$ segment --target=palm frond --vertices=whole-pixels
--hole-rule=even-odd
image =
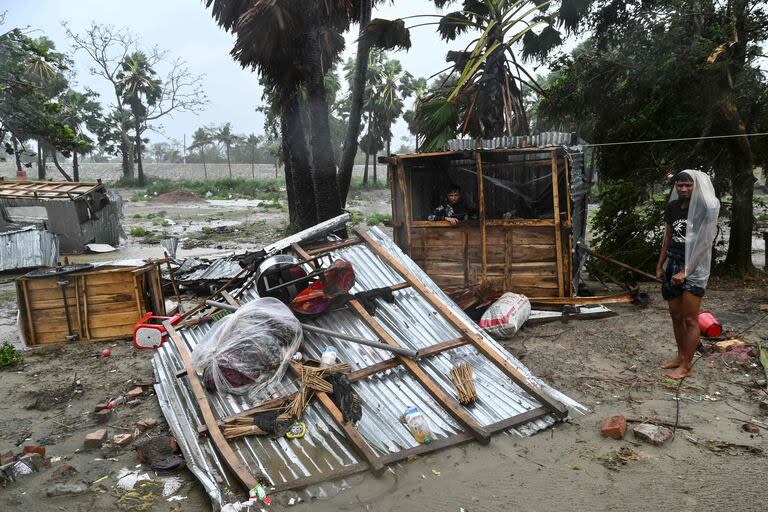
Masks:
[[[372,47],[391,50],[398,49],[407,49],[411,48],[410,31],[406,28],[405,23],[402,19],[388,20],[379,18],[375,18],[370,21],[359,41]]]
[[[416,121],[425,138],[423,149],[428,150],[437,150],[446,145],[448,141],[456,135],[456,131],[459,121],[459,110],[456,104],[448,99],[443,97],[434,97],[421,103],[416,113]]]

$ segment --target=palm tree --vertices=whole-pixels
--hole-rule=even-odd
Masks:
[[[141,153],[141,134],[146,123],[147,107],[156,105],[162,94],[161,82],[155,77],[156,73],[151,67],[147,56],[144,52],[138,51],[125,57],[121,64],[121,69],[117,76],[120,92],[125,102],[129,105],[134,121],[138,185],[145,185]]]
[[[447,14],[434,23],[424,23],[419,25],[437,24],[440,37],[449,41],[455,40],[464,33],[475,30],[479,35],[465,50],[449,52],[447,59],[452,65],[446,79],[456,78],[456,86],[452,88],[437,87],[441,91],[419,102],[415,123],[424,135],[423,150],[438,149],[458,133],[485,138],[528,133],[528,124],[523,99],[523,87],[527,86],[539,93],[541,89],[524,68],[514,49],[519,42],[522,46],[522,59],[544,58],[563,41],[560,32],[555,26],[562,27],[568,32],[574,32],[592,3],[586,0],[460,0],[433,0],[440,9],[451,4],[461,4],[461,9]],[[382,20],[381,33],[403,29]]]
[[[199,150],[204,169],[204,179],[207,180],[207,168],[205,158],[205,147],[213,143],[213,139],[209,130],[202,127],[194,131],[192,143],[188,149],[195,149]]]
[[[223,145],[225,149],[227,159],[229,178],[232,179],[232,173],[230,155],[230,151],[232,146],[242,139],[241,137],[231,132],[231,123],[227,122],[213,133],[213,137],[215,141]]]
[[[78,155],[90,152],[94,147],[93,141],[85,132],[86,128],[92,132],[96,130],[97,125],[101,122],[101,106],[96,100],[97,94],[89,89],[84,94],[73,90],[68,90],[59,98],[61,122],[68,127],[77,135],[76,144],[71,148],[72,154],[73,181],[79,182],[79,168]]]
[[[255,179],[255,158],[256,152],[258,148],[262,141],[262,137],[258,136],[254,134],[250,134],[244,141],[246,147],[248,148],[249,152],[252,171],[252,179],[256,180]]]

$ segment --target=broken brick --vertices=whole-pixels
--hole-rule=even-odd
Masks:
[[[94,408],[94,412],[97,413],[103,410],[108,409],[108,404],[106,401],[105,403],[101,403],[97,404]]]
[[[157,420],[153,418],[146,418],[146,419],[139,421],[136,425],[140,432],[144,432],[150,430],[151,430],[157,426]]]
[[[0,466],[3,466],[9,464],[15,460],[15,457],[13,451],[9,451],[4,453],[0,454]]]
[[[31,453],[38,453],[41,457],[45,457],[46,449],[45,447],[37,445],[24,445],[22,452],[25,455]]]
[[[623,439],[627,428],[627,419],[622,415],[617,415],[604,418],[601,424],[601,431],[603,436],[619,440]]]
[[[86,435],[84,442],[84,449],[98,449],[103,445],[107,438],[107,433],[106,429],[101,429],[90,433]]]
[[[661,446],[673,437],[673,433],[672,430],[666,427],[645,423],[637,425],[633,428],[633,432],[636,439],[639,439],[657,446]]]
[[[94,414],[95,420],[96,418],[97,423],[103,424],[108,422],[111,417],[112,413],[112,409],[103,409]]]
[[[133,435],[129,433],[122,434],[118,434],[111,437],[109,441],[110,444],[123,447],[131,443],[133,439]]]
[[[125,395],[126,399],[129,400],[134,399],[144,394],[144,391],[142,387],[138,386],[128,391]]]
[[[73,478],[78,474],[78,470],[72,466],[66,463],[57,467],[53,472],[50,478],[51,481],[56,482],[65,482]]]

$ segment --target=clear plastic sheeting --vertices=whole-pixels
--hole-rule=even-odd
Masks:
[[[687,282],[695,286],[706,288],[711,268],[712,247],[717,233],[717,222],[719,214],[720,204],[714,192],[714,188],[708,175],[698,170],[685,170],[684,172],[691,176],[694,183],[688,208],[685,247],[685,278]],[[678,199],[676,187],[674,187],[670,196],[670,202]]]
[[[273,384],[281,380],[292,357],[298,349],[302,339],[301,325],[287,306],[276,299],[267,297],[254,300],[218,322],[205,340],[191,353],[194,367],[203,374],[203,379],[207,387],[224,393],[246,394],[254,398],[266,395]]]

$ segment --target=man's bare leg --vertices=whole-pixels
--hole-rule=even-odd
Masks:
[[[686,330],[684,325],[683,304],[682,296],[668,301],[670,314],[672,321],[674,334],[677,347],[677,353],[674,358],[664,361],[660,365],[660,369],[671,369],[679,367],[683,359],[681,348],[684,342],[686,334]]]
[[[698,318],[701,302],[701,298],[688,292],[683,292],[682,298],[682,304],[683,320],[682,325],[685,330],[685,334],[682,346],[679,347],[679,353],[682,358],[678,367],[670,372],[665,374],[668,378],[679,379],[689,376],[691,373],[691,367],[692,361],[699,343],[700,332],[698,324]]]

